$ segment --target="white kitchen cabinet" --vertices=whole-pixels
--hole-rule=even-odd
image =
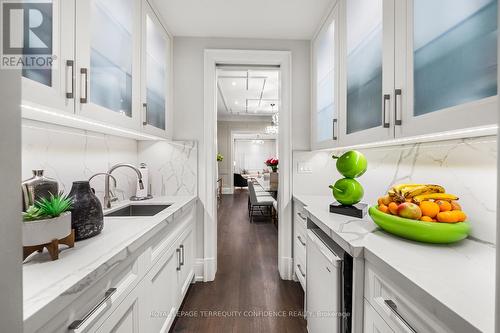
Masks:
[[[76,4],[76,43],[77,85],[78,97],[76,107],[76,113],[85,117],[92,118],[110,124],[133,129],[139,129],[140,114],[140,76],[141,0],[79,0]]]
[[[64,309],[36,326],[25,327],[25,332],[72,332],[76,333],[89,332],[168,332],[171,325],[194,277],[194,264],[195,246],[194,239],[195,205],[191,204],[181,208],[167,219],[167,223],[136,250],[127,254],[125,258],[119,261],[101,278],[94,281],[89,280],[89,285],[74,287],[79,291],[67,297],[73,297]],[[49,313],[54,310],[46,309]]]
[[[177,270],[180,266],[180,260],[179,249],[173,246],[164,253],[164,254],[147,275],[145,279],[144,297],[146,298],[142,304],[141,311],[141,327],[143,332],[167,332],[176,315],[178,303],[177,300],[178,291],[177,278]]]
[[[172,107],[171,89],[172,87],[172,68],[171,39],[147,1],[142,1],[141,36],[142,49],[141,62],[141,103],[142,107],[141,122],[142,129],[146,132],[155,135],[171,137]]]
[[[338,87],[338,77],[337,73],[339,68],[338,45],[338,6],[336,6],[316,36],[312,43],[313,55],[312,61],[313,79],[313,98],[312,141],[315,148],[319,149],[338,145],[339,137],[338,132],[339,128],[338,123],[338,98],[339,94]]]
[[[179,301],[179,305],[186,294],[194,276],[194,235],[193,230],[194,229],[190,228],[182,235],[179,242],[179,246],[180,264],[178,270],[178,279]]]
[[[25,68],[22,71],[22,104],[26,106],[50,108],[53,111],[67,113],[74,113],[75,88],[73,79],[75,69],[74,44],[75,4],[75,0],[52,0],[51,3],[37,4],[43,7],[34,10],[39,10],[42,15],[42,21],[43,23],[37,31],[37,38],[40,38],[40,42],[52,49],[52,54],[55,58],[51,67],[35,69]],[[29,17],[35,19],[36,15],[33,14]]]
[[[390,139],[394,136],[393,122],[391,116],[394,86],[394,0],[341,0],[339,4],[341,16],[341,26],[340,75],[339,140],[343,146]]]
[[[396,25],[395,42],[396,46],[395,79],[395,90],[401,94],[397,98],[396,119],[400,120],[400,124],[395,127],[395,137],[404,137],[492,124],[497,124],[497,0],[491,0],[442,0],[437,2],[430,0],[406,0],[396,2]]]
[[[294,272],[302,287],[305,292],[306,286],[306,278],[307,262],[306,257],[307,247],[307,219],[304,212],[304,207],[301,203],[294,199],[293,204],[293,210],[294,214],[293,218],[294,222],[293,226],[294,230],[293,250],[294,262]]]
[[[140,311],[140,302],[146,302],[146,295],[142,293],[142,286],[140,285],[132,291],[111,315],[106,319],[101,327],[96,331],[99,333],[107,333],[111,332],[122,333],[138,333],[143,332],[140,328],[141,320],[139,315]]]
[[[313,145],[315,149],[340,147],[461,130],[497,124],[497,0],[466,1],[445,0],[437,2],[430,0],[339,0],[331,15],[336,18],[336,38],[330,49],[336,49],[335,57],[339,60],[328,59],[338,68],[329,80],[329,86],[337,86],[334,113],[338,128],[335,141],[318,141],[318,133],[331,133],[333,127],[318,117],[318,103],[312,107]],[[321,59],[322,37],[332,19],[325,22],[318,35],[313,41],[312,60]],[[319,100],[318,94],[327,83],[313,78],[314,101]],[[461,136],[471,136],[465,130]],[[314,64],[313,70],[318,71]]]
[[[394,332],[386,322],[380,316],[373,308],[368,301],[364,300],[364,314],[363,333],[390,333]]]

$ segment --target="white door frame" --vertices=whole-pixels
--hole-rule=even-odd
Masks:
[[[217,234],[216,171],[217,135],[216,64],[246,65],[279,65],[281,76],[281,107],[279,111],[280,126],[279,141],[280,162],[278,211],[279,215],[278,242],[278,267],[281,278],[288,280],[292,279],[293,273],[292,244],[292,144],[291,127],[292,122],[291,83],[291,51],[211,49],[206,49],[204,53],[204,122],[205,126],[203,147],[205,170],[200,170],[200,199],[204,207],[204,281],[214,281],[217,268]]]

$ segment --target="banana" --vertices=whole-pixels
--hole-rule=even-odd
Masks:
[[[445,193],[445,188],[439,185],[429,184],[428,185],[424,185],[417,187],[411,189],[402,193],[403,196],[408,199],[411,198],[421,195],[437,193]]]
[[[420,184],[404,183],[402,184],[397,184],[392,186],[387,192],[393,201],[398,202],[404,202],[406,198],[405,197],[404,193],[405,193],[414,189],[426,185],[424,184]]]
[[[433,200],[442,200],[453,201],[458,200],[460,199],[456,196],[452,194],[444,193],[432,193],[430,194],[424,194],[413,197],[413,201],[418,204],[423,201],[432,199]]]

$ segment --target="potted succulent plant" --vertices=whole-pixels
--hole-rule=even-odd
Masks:
[[[222,154],[218,153],[217,154],[216,158],[217,162],[222,162],[224,158],[224,156]]]
[[[45,197],[38,200],[23,213],[23,247],[30,247],[42,245],[65,238],[72,233],[71,228],[71,214],[70,210],[73,201],[61,192],[56,195],[52,194],[48,197]]]

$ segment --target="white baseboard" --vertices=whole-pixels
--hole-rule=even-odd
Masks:
[[[234,192],[235,191],[231,188],[223,188],[222,190],[222,194],[233,194]]]
[[[203,282],[204,280],[204,260],[199,258],[197,258],[195,259],[194,268],[194,278],[195,282]]]
[[[203,260],[204,266],[204,277],[203,275],[204,280],[202,281],[206,282],[215,280],[216,268],[216,259],[214,258],[206,258]]]
[[[286,280],[293,280],[293,258],[287,257],[281,257],[279,261],[279,271],[281,279]]]

